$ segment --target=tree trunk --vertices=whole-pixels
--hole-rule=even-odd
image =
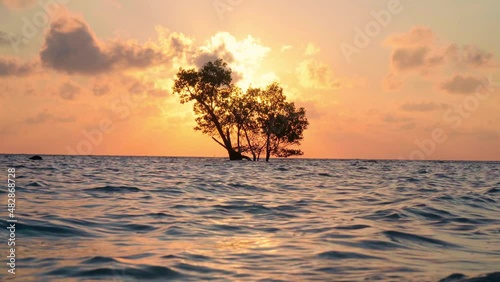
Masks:
[[[257,159],[257,157],[254,149],[252,145],[248,134],[246,129],[244,128],[243,128],[247,142],[248,145],[253,157],[253,161],[256,161]]]
[[[239,152],[233,149],[228,149],[229,159],[232,160],[243,160],[243,159],[247,160],[251,160],[252,159],[247,156],[243,155]]]
[[[237,131],[237,142],[238,152],[241,152],[240,135],[240,133],[241,129],[240,126],[238,126]]]
[[[248,157],[243,155],[239,152],[235,151],[232,145],[229,129],[226,129],[226,135],[225,135],[222,127],[217,117],[211,108],[202,101],[201,100],[197,100],[199,103],[203,105],[209,114],[211,118],[211,119],[215,126],[221,138],[225,148],[227,149],[230,161],[231,160],[244,160],[242,159],[252,160]],[[215,141],[220,144],[220,142],[219,142],[214,138]]]
[[[266,145],[266,162],[269,162],[271,152],[270,147],[270,137],[269,133],[267,138]]]
[[[229,159],[232,160],[242,160],[242,158],[241,153],[238,152],[233,149],[228,149]]]

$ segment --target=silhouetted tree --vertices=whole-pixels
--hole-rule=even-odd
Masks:
[[[295,104],[286,101],[286,97],[283,93],[283,89],[276,82],[267,87],[259,96],[260,100],[259,103],[260,107],[259,112],[258,122],[266,139],[265,140],[266,161],[268,161],[271,155],[279,157],[287,157],[304,154],[301,150],[290,148],[290,146],[299,146],[303,138],[303,133],[307,128],[309,124],[305,114],[305,108],[296,109]]]
[[[208,135],[219,144],[226,149],[231,160],[251,159],[242,153],[250,153],[254,161],[259,160],[262,153],[266,152],[266,162],[273,155],[279,157],[287,157],[295,155],[301,155],[302,151],[290,147],[299,145],[308,124],[304,108],[296,109],[294,103],[287,102],[282,88],[276,83],[270,85],[265,89],[251,88],[244,92],[232,84],[231,71],[225,62],[219,59],[213,62],[208,62],[199,70],[192,69],[188,70],[180,69],[177,75],[173,89],[175,93],[179,95],[181,103],[194,102],[193,107],[197,124],[194,130],[199,130]],[[231,143],[236,138],[236,144]]]
[[[188,70],[180,69],[177,75],[173,89],[174,93],[179,94],[181,103],[185,103],[194,101],[193,109],[196,116],[197,127],[195,129],[211,136],[215,141],[226,149],[231,160],[240,160],[243,158],[242,154],[234,149],[232,145],[230,130],[232,125],[229,117],[230,113],[228,109],[233,91],[231,72],[226,63],[221,60],[217,60],[214,62],[209,62],[202,67],[199,71],[192,69]],[[218,141],[217,137],[221,138]]]

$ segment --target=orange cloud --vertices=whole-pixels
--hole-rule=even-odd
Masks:
[[[430,27],[423,26],[414,26],[406,33],[390,35],[385,41],[385,44],[392,47],[396,46],[399,47],[417,47],[433,45],[436,40],[436,36]]]
[[[7,8],[12,9],[20,9],[29,8],[35,6],[37,2],[37,0],[3,0],[3,3]]]
[[[439,109],[443,109],[448,107],[448,105],[444,104],[440,104],[433,102],[419,102],[417,103],[406,103],[402,104],[400,108],[404,111],[413,112],[429,112],[434,111]]]
[[[297,66],[296,71],[300,85],[305,88],[318,89],[337,89],[343,86],[342,82],[334,76],[333,72],[329,66],[321,62],[312,59],[308,59],[303,61]]]
[[[25,121],[26,124],[33,125],[49,122],[53,123],[56,122],[64,123],[73,122],[77,119],[73,116],[56,116],[50,113],[46,110],[45,110],[41,112],[40,112],[36,115],[32,117],[27,118]]]
[[[481,77],[473,75],[456,75],[440,84],[441,89],[449,93],[456,94],[468,94],[475,93],[480,87],[488,84],[488,81]]]
[[[65,82],[67,83],[62,84],[59,89],[59,96],[64,99],[67,100],[74,100],[77,95],[81,92],[81,88],[78,86],[70,82]]]
[[[429,78],[435,78],[449,69],[453,70],[464,69],[483,69],[497,66],[493,61],[493,54],[473,45],[467,45],[460,47],[454,43],[443,43],[439,41],[437,35],[433,32],[431,28],[422,26],[415,26],[406,33],[390,35],[383,43],[392,49],[390,59],[390,65],[391,71],[384,79],[382,83],[385,89],[390,90],[395,90],[400,89],[403,84],[401,76],[416,72],[419,76]],[[470,87],[470,80],[463,82],[459,76],[454,81],[441,83],[440,87],[451,92],[457,92],[459,88]],[[437,73],[437,75],[430,76],[431,73]]]
[[[0,77],[3,76],[25,76],[31,74],[35,71],[37,67],[37,63],[33,62],[21,62],[17,59],[14,58],[0,57]]]
[[[392,91],[400,89],[403,83],[402,82],[395,73],[390,73],[386,75],[387,76],[383,79],[382,84],[383,88],[386,90]]]

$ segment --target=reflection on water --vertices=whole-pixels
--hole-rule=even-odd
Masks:
[[[499,271],[500,254],[500,164],[468,162],[409,162],[387,161],[275,160],[271,163],[231,162],[221,159],[46,156],[43,161],[30,161],[24,156],[0,156],[2,168],[15,167],[17,179],[18,257],[16,281],[163,281],[167,280],[194,281],[198,280],[247,281],[263,280],[304,281],[316,280],[331,281],[387,280],[391,281],[436,281],[456,272],[472,276]],[[0,201],[6,203],[6,189],[1,189]],[[0,221],[3,231],[8,224],[4,216]],[[0,274],[2,279],[9,279],[5,269]],[[5,184],[5,174],[0,179]]]

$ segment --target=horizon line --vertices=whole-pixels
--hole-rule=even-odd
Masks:
[[[276,157],[270,159],[289,160],[297,159],[306,160],[327,160],[350,161],[357,161],[355,160],[364,161],[413,161],[434,162],[438,161],[447,162],[500,162],[500,160],[484,160],[462,159],[429,159],[421,160],[401,159],[379,158],[322,158],[302,157],[298,157],[282,158]],[[216,156],[177,156],[155,155],[102,155],[98,154],[94,155],[92,154],[88,155],[58,154],[45,153],[41,154],[23,153],[0,153],[0,155],[23,155],[32,156],[36,155],[45,156],[60,156],[83,157],[133,157],[168,158],[206,158],[221,159],[225,159],[228,157]]]

